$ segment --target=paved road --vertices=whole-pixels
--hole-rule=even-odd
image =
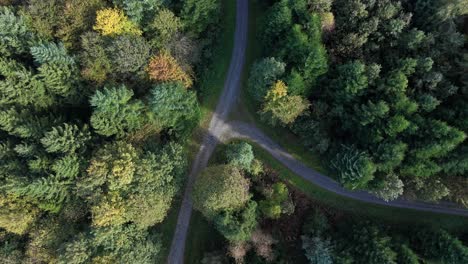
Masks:
[[[228,122],[227,117],[239,96],[240,80],[245,59],[245,53],[247,42],[248,18],[248,0],[237,0],[237,8],[235,38],[234,48],[228,73],[225,83],[223,92],[211,120],[198,153],[193,163],[187,182],[181,207],[179,213],[176,228],[168,258],[168,264],[184,264],[185,245],[192,211],[192,202],[191,197],[193,185],[195,178],[206,166],[216,146],[219,142],[237,138],[247,139],[256,143],[267,151],[275,158],[295,173],[307,180],[327,190],[346,197],[371,203],[389,206],[389,211],[393,207],[404,208],[463,216],[468,216],[468,210],[441,205],[400,200],[386,202],[366,192],[354,192],[344,189],[335,181],[309,168],[296,160],[282,148],[253,125],[239,122]]]
[[[192,202],[191,195],[194,181],[196,176],[206,167],[207,163],[221,136],[225,130],[227,117],[238,98],[239,94],[239,87],[245,59],[245,52],[247,44],[248,16],[248,0],[237,0],[236,31],[235,29],[234,46],[231,61],[223,91],[209,125],[208,131],[206,131],[200,148],[194,161],[193,160],[191,171],[188,177],[181,207],[179,212],[176,229],[174,234],[168,259],[168,264],[182,264],[184,260],[185,243],[187,236],[192,210]]]

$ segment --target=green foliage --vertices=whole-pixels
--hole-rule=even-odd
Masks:
[[[197,36],[206,31],[211,27],[215,25],[218,21],[221,8],[221,2],[218,0],[184,0],[181,17],[187,29],[192,32]]]
[[[59,176],[54,176],[52,175],[46,178],[42,178],[33,181],[27,184],[22,185],[18,185],[12,188],[9,192],[14,195],[17,195],[35,203],[41,209],[48,211],[55,212],[55,213],[59,211],[67,200],[70,199],[71,192],[70,187],[70,181],[64,180],[66,181],[61,180]]]
[[[52,40],[59,24],[60,19],[60,12],[63,7],[61,1],[55,0],[30,0],[27,4],[24,9],[24,14],[23,14],[26,18],[31,20],[31,25],[35,30],[41,38],[48,40]]]
[[[306,85],[304,78],[296,70],[292,70],[290,74],[288,76],[286,80],[286,82],[288,86],[288,91],[290,95],[308,96],[310,92],[309,89]]]
[[[373,193],[377,196],[386,201],[394,200],[401,196],[403,194],[404,190],[404,184],[401,179],[397,178],[399,177],[393,174],[389,174],[386,178],[381,187],[380,185],[376,190],[373,190]]]
[[[111,72],[111,62],[109,56],[107,55],[105,43],[104,38],[97,33],[93,32],[89,32],[81,36],[81,41],[82,51],[80,55],[82,70],[81,72],[83,77],[86,79],[97,82],[99,84],[103,83]]]
[[[333,247],[329,240],[324,240],[319,237],[312,237],[312,238],[303,235],[302,240],[302,248],[304,249],[306,258],[308,259],[309,263],[314,264],[333,264],[333,259],[332,255]]]
[[[279,124],[283,125],[287,125],[291,124],[302,114],[307,110],[310,105],[308,100],[299,96],[285,96],[277,100],[267,100],[264,104],[261,113],[263,118],[273,125]]]
[[[44,137],[40,140],[47,152],[54,153],[73,153],[86,145],[87,142],[90,138],[90,134],[86,126],[81,129],[80,130],[77,125],[64,124],[63,126],[53,127],[51,131],[45,133]]]
[[[331,91],[335,100],[339,103],[343,103],[351,101],[362,93],[368,86],[368,79],[366,75],[366,71],[365,66],[361,61],[355,61],[350,63],[338,66],[336,74],[337,78],[333,79],[330,84]]]
[[[31,47],[30,51],[35,60],[39,64],[37,71],[29,70],[27,64],[23,65],[21,61],[17,61],[6,59],[0,60],[0,68],[1,74],[5,76],[5,80],[0,81],[0,93],[4,94],[1,104],[18,104],[24,106],[32,105],[37,108],[41,108],[48,107],[57,102],[59,98],[54,95],[69,98],[76,94],[76,67],[73,58],[69,56],[63,46],[51,43]]]
[[[158,47],[165,47],[172,40],[176,33],[182,30],[183,24],[180,18],[176,16],[173,12],[167,9],[160,9],[149,26],[155,35],[152,41]]]
[[[142,24],[151,12],[154,12],[160,8],[166,0],[143,0],[139,1],[127,0],[113,0],[114,4],[121,6],[125,12],[125,13],[130,19],[136,23]]]
[[[127,222],[132,222],[140,228],[146,228],[162,221],[166,216],[180,183],[180,178],[186,167],[182,154],[183,149],[179,145],[169,144],[157,153],[149,152],[140,153],[135,147],[121,141],[106,145],[96,153],[87,170],[87,177],[83,178],[78,185],[78,193],[89,201],[92,206],[93,222],[94,226],[117,226]]]
[[[47,90],[51,93],[63,96],[69,96],[76,92],[73,87],[76,76],[76,71],[75,65],[71,64],[48,63],[42,65],[38,68],[39,72],[38,76],[40,76],[43,80]]]
[[[293,23],[292,18],[292,12],[288,5],[288,0],[284,0],[277,2],[274,6],[269,9],[263,24],[262,35],[263,39],[262,40],[264,46],[267,46],[271,44],[281,40]]]
[[[19,112],[15,108],[11,108],[5,111],[0,111],[0,128],[8,133],[8,134],[22,138],[30,138],[39,139],[43,137],[44,131],[49,130],[52,126],[61,124],[60,119],[49,116],[31,116],[29,111],[24,110]]]
[[[397,262],[397,263],[406,264],[420,264],[419,259],[415,252],[414,252],[406,245],[404,244],[399,247]]]
[[[246,207],[238,211],[224,211],[215,216],[213,221],[217,229],[225,238],[231,242],[236,242],[247,241],[250,239],[253,232],[257,227],[257,203],[254,201],[249,201],[246,206]]]
[[[22,16],[16,16],[13,12],[11,8],[0,6],[0,30],[1,34],[0,43],[0,55],[7,57],[11,56],[14,54],[23,54],[28,51],[28,47],[35,44],[38,40],[26,23]]]
[[[73,58],[68,55],[66,49],[62,43],[57,44],[52,42],[46,44],[42,44],[30,48],[30,52],[34,59],[38,64],[51,63],[57,63],[63,65],[71,65],[75,63]]]
[[[288,215],[294,213],[294,204],[289,196],[289,192],[287,186],[283,183],[274,183],[271,187],[264,190],[263,192],[266,198],[267,199],[259,201],[259,208],[263,215],[269,218],[276,219],[280,218],[283,213]]]
[[[178,82],[171,82],[167,83],[163,83],[156,86],[151,90],[148,102],[150,117],[157,126],[165,128],[173,128],[177,131],[181,132],[186,131],[195,123],[199,116],[200,112],[199,107],[195,93],[184,88],[182,84]]]
[[[259,61],[255,62],[251,69],[250,74],[248,81],[248,87],[249,91],[252,95],[257,101],[262,102],[266,95],[268,90],[273,84],[285,71],[286,65],[279,61],[274,58],[266,58]]]
[[[250,198],[249,189],[249,181],[243,177],[236,167],[224,165],[216,165],[218,166],[207,167],[197,178],[194,187],[193,195],[194,207],[201,212],[208,218],[212,218],[219,213],[223,211],[234,211],[242,209]]]
[[[134,94],[133,91],[128,89],[123,85],[119,87],[105,88],[102,92],[98,91],[91,97],[90,102],[94,109],[91,119],[91,124],[98,134],[109,136],[116,135],[121,137],[130,132],[134,131],[142,126],[143,120],[142,114],[143,108],[143,104],[138,100],[131,100]]]
[[[82,234],[75,240],[65,245],[59,259],[59,263],[85,263],[89,262],[102,263],[128,263],[132,262],[146,264],[155,263],[157,254],[161,251],[162,246],[159,239],[145,230],[140,229],[133,225],[124,226],[109,228],[102,228],[96,229],[88,234]]]
[[[253,159],[251,163],[250,169],[249,172],[253,177],[254,181],[259,179],[263,173],[264,172],[264,168],[263,164],[260,160],[256,159]]]
[[[371,225],[372,226],[354,226],[351,237],[347,240],[343,241],[347,246],[348,252],[354,257],[354,261],[358,263],[381,264],[396,264],[396,260],[397,254],[391,249],[391,238],[381,233],[376,227]]]
[[[322,236],[324,233],[329,231],[330,227],[330,225],[327,218],[323,213],[319,211],[315,211],[315,212],[308,216],[304,224],[303,229],[303,234],[309,236]]]
[[[120,36],[114,40],[107,50],[111,60],[112,64],[112,71],[118,76],[122,74],[127,75],[142,73],[144,70],[144,66],[148,65],[148,61],[150,56],[150,46],[144,38],[140,36],[124,35],[125,36]]]
[[[2,193],[0,195],[0,226],[7,231],[15,234],[24,235],[33,224],[39,215],[39,211],[36,207],[24,200],[12,195],[6,195]]]
[[[49,0],[11,1],[0,1],[0,230],[0,263],[157,263],[162,244],[154,226],[165,219],[186,173],[185,148],[174,142],[174,135],[188,135],[197,123],[199,112],[196,93],[179,87],[164,90],[164,98],[150,95],[147,87],[150,80],[144,71],[151,54],[165,48],[181,61],[177,66],[191,84],[197,73],[191,70],[196,57],[202,52],[197,35],[188,36],[184,24],[172,12],[181,12],[182,4],[156,0],[139,1],[115,0],[120,10],[109,8],[109,1],[97,0]],[[204,21],[217,21],[220,14],[212,12],[210,16],[195,18]],[[194,1],[198,14],[204,14],[204,8],[199,1]],[[152,114],[152,110],[169,109],[164,113]],[[92,31],[94,23],[104,36]],[[219,25],[210,24],[209,29],[214,32]],[[160,127],[160,120],[165,120],[167,127]]]
[[[465,263],[468,259],[468,248],[464,246],[462,242],[456,238],[452,237],[448,232],[438,229],[440,230],[422,230],[416,233],[414,237],[416,243],[424,255],[427,257],[440,259],[444,263]]]
[[[63,158],[57,160],[53,163],[51,168],[55,173],[55,174],[61,178],[68,179],[74,179],[79,175],[81,162],[78,157],[79,156],[75,155],[71,154],[71,155],[64,156]]]
[[[360,151],[353,147],[345,146],[343,145],[341,149],[333,159],[331,162],[331,167],[339,177],[340,181],[346,188],[351,189],[356,189],[365,188],[368,182],[373,179],[374,175],[373,175],[376,169],[375,165],[369,157],[367,153]]]
[[[226,150],[226,156],[228,164],[230,164],[237,167],[242,170],[246,170],[249,171],[251,167],[252,162],[254,158],[254,155],[253,150],[251,145],[245,142],[241,142],[239,143],[235,143],[229,144]]]
[[[65,4],[63,8],[59,13],[59,23],[56,36],[64,42],[65,46],[69,48],[77,48],[79,45],[80,36],[86,32],[91,30],[96,18],[97,11],[105,7],[106,5],[105,1],[101,0],[89,0],[85,1],[79,0],[65,0]]]
[[[334,245],[332,245],[331,241],[326,235],[330,228],[327,218],[320,212],[316,211],[306,219],[303,228],[303,235],[301,236],[302,244],[302,248],[305,252],[306,257],[310,263],[333,263],[334,257]]]

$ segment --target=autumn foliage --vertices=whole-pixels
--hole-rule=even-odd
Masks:
[[[270,90],[271,91],[268,91],[265,99],[275,101],[287,95],[288,91],[288,88],[284,82],[280,80],[279,80],[275,83],[274,83]]]
[[[193,81],[189,75],[185,72],[183,70],[174,57],[173,57],[167,52],[162,52],[155,56],[151,59],[147,69],[150,79],[159,82],[178,81],[182,82],[186,88],[192,87]]]
[[[124,34],[141,35],[142,31],[138,28],[136,24],[129,20],[127,16],[123,12],[123,11],[116,8],[107,8],[97,12],[96,23],[93,27],[93,29],[100,32],[103,36],[112,35],[120,35]]]

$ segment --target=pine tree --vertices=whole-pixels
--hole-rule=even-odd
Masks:
[[[364,188],[369,181],[373,179],[374,173],[376,169],[374,164],[367,153],[362,151],[357,150],[356,148],[343,145],[340,151],[336,154],[335,158],[331,162],[331,166],[338,176],[342,184],[347,188],[351,189],[355,189]]]
[[[121,137],[128,133],[136,130],[140,128],[144,122],[143,117],[143,105],[141,101],[137,100],[130,100],[133,96],[133,91],[128,89],[124,86],[117,87],[106,88],[102,91],[98,91],[91,97],[90,102],[94,109],[91,119],[91,124],[98,134],[109,136],[116,135]]]
[[[151,90],[151,94],[148,101],[151,116],[155,123],[164,128],[175,127],[177,131],[184,130],[187,122],[193,122],[198,118],[199,108],[195,93],[192,91],[188,91],[179,83],[175,83],[164,83],[156,86]]]
[[[58,177],[53,175],[49,175],[51,176],[41,178],[33,181],[29,183],[20,185],[13,186],[9,191],[9,193],[20,196],[26,197],[26,199],[30,200],[37,204],[39,208],[48,211],[53,212],[57,212],[61,209],[63,205],[70,197],[70,181],[63,181]]]
[[[8,7],[0,6],[0,54],[3,56],[11,56],[14,54],[22,54],[27,52],[30,45],[33,45],[38,42],[37,37],[33,34],[31,29],[27,25],[25,21],[21,16],[17,16],[13,13],[12,9]]]
[[[61,65],[71,65],[75,64],[75,60],[70,56],[68,55],[67,51],[62,43],[57,43],[49,42],[50,43],[41,44],[30,48],[30,53],[38,64],[53,63],[57,63]]]
[[[71,125],[66,123],[61,126],[53,127],[51,131],[45,133],[44,137],[40,140],[42,144],[45,148],[47,152],[52,153],[73,153],[86,145],[87,141],[91,139],[90,134],[86,126],[81,129],[79,129],[77,125],[73,124]]]
[[[78,156],[76,155],[67,155],[57,160],[53,163],[51,168],[59,178],[66,179],[74,179],[79,175],[80,171],[80,162],[81,162]]]

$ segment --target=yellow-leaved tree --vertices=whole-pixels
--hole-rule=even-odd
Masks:
[[[135,23],[130,20],[123,12],[123,11],[116,8],[107,8],[98,11],[96,17],[96,23],[93,27],[93,29],[101,33],[102,35],[107,36],[120,35],[124,34],[141,35],[142,32]]]
[[[278,80],[273,84],[271,88],[267,93],[266,98],[265,96],[266,101],[275,101],[287,95],[288,91],[287,92],[288,88],[284,82],[280,80]]]
[[[178,63],[176,59],[170,55],[168,51],[162,51],[151,59],[147,69],[149,75],[151,80],[162,82],[174,81],[178,81],[182,82],[185,87],[188,88],[192,86],[193,82],[189,74],[186,73]]]

